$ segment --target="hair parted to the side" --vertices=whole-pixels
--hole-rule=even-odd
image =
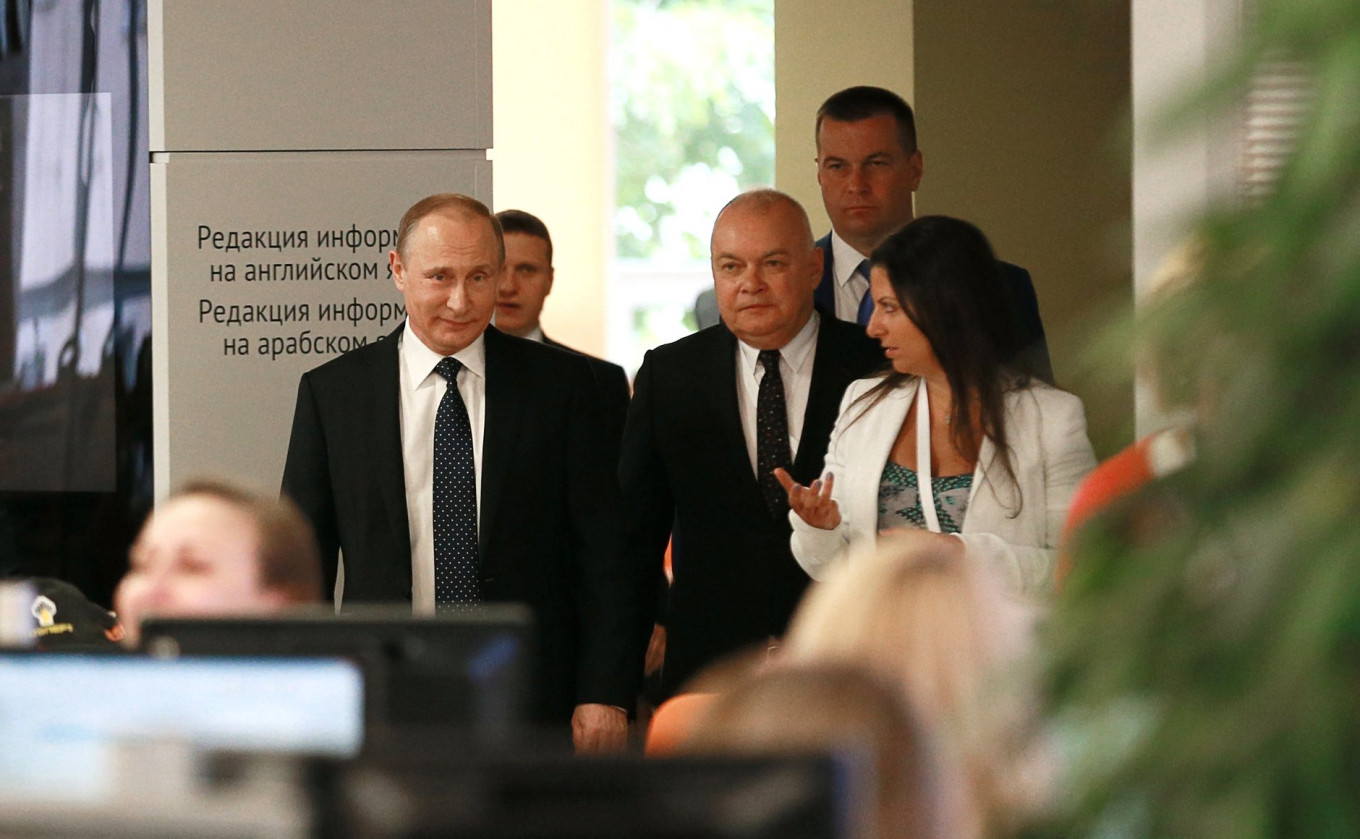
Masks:
[[[505,256],[504,240],[500,222],[483,203],[472,197],[457,193],[442,193],[432,195],[420,200],[406,211],[399,224],[396,251],[404,260],[407,254],[406,247],[410,237],[421,220],[436,213],[459,214],[466,216],[485,219],[491,226],[497,243],[499,256],[503,263]]]
[[[548,262],[551,267],[553,252],[552,240],[546,224],[536,216],[526,211],[515,209],[510,209],[497,212],[495,216],[501,226],[503,235],[514,234],[522,234],[541,239],[546,243]]]
[[[817,111],[814,132],[818,135],[823,122],[827,118],[840,122],[856,122],[885,114],[892,116],[897,125],[899,142],[904,153],[911,154],[917,151],[917,136],[913,110],[902,97],[886,89],[872,86],[855,86],[840,91],[828,98]]]
[[[291,603],[312,603],[321,600],[321,561],[312,526],[293,502],[286,497],[268,497],[222,481],[202,479],[188,482],[170,496],[169,500],[195,496],[210,498],[232,506],[250,518],[258,532],[258,572],[261,587],[282,593]]]
[[[1005,393],[1043,377],[1029,362],[1017,323],[1018,317],[990,243],[979,229],[968,222],[945,216],[924,216],[910,223],[884,241],[871,255],[871,265],[884,268],[904,313],[927,338],[954,395],[950,419],[951,441],[960,453],[976,459],[984,436],[995,445],[996,459],[1015,486],[1005,425]],[[915,377],[890,370],[882,381],[860,398],[866,408]],[[973,420],[975,405],[981,420],[977,425]],[[1016,516],[1024,499],[1017,499]]]

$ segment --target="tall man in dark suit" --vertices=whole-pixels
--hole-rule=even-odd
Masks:
[[[821,253],[815,249],[806,213],[794,199],[771,189],[738,195],[717,217],[711,241],[712,272],[722,323],[649,352],[637,376],[620,460],[629,558],[649,569],[658,586],[667,538],[672,535],[673,583],[654,646],[665,645],[661,692],[668,695],[700,667],[733,650],[779,638],[809,580],[791,555],[787,500],[771,471],[779,465],[809,480],[819,478],[828,441],[846,385],[883,362],[880,351],[859,327],[815,314],[812,296],[821,276]]]
[[[571,352],[578,352],[546,336],[541,327],[540,314],[554,283],[553,248],[548,228],[539,218],[525,211],[512,209],[495,214],[503,229],[506,252],[506,269],[498,288],[495,325],[501,331]],[[601,400],[601,418],[609,441],[616,448],[622,434],[630,393],[627,376],[622,366],[587,355],[596,378]]]
[[[506,335],[489,326],[505,258],[500,226],[480,201],[449,193],[421,200],[402,219],[390,263],[396,286],[404,296],[408,320],[385,340],[359,348],[306,373],[301,381],[282,487],[314,525],[330,590],[335,581],[337,553],[343,554],[344,602],[412,602],[417,613],[484,601],[521,601],[534,609],[538,631],[537,714],[543,721],[570,721],[578,750],[617,748],[626,740],[626,712],[635,696],[645,637],[638,634],[640,573],[621,562],[617,485],[594,412],[599,401],[587,359]]]
[[[917,143],[914,115],[909,105],[893,92],[878,87],[858,86],[839,91],[824,102],[816,115],[817,177],[833,230],[816,243],[824,255],[823,274],[815,295],[817,309],[828,316],[865,325],[872,308],[868,296],[867,258],[889,235],[914,219],[913,197],[924,173],[923,158]],[[1052,379],[1051,365],[1036,296],[1029,273],[1021,267],[1000,262],[1018,322],[1032,361]]]

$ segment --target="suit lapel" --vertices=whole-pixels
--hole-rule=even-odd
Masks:
[[[852,484],[845,487],[849,517],[851,521],[872,522],[868,532],[877,531],[878,495],[884,467],[889,459],[893,446],[911,408],[916,392],[915,383],[909,383],[885,395],[855,426],[864,442],[856,451],[862,451],[862,459],[856,460],[869,468],[847,470],[858,479]],[[914,471],[917,464],[906,464]]]
[[[703,395],[708,402],[708,411],[716,418],[714,445],[741,455],[731,462],[739,465],[738,472],[747,478],[752,490],[759,492],[754,473],[749,467],[749,453],[741,422],[737,388],[737,338],[724,327],[714,327],[714,339],[707,348],[705,364],[695,373],[712,384],[701,383],[695,392]]]
[[[516,347],[494,328],[488,327],[485,334],[486,368],[486,400],[482,450],[483,460],[481,472],[482,483],[478,535],[479,547],[484,553],[487,542],[487,535],[493,528],[510,465],[527,394],[523,376],[516,373],[523,362],[516,352]]]
[[[405,545],[404,555],[410,555],[410,526],[407,511],[403,452],[401,438],[400,401],[400,355],[398,351],[399,340],[405,322],[381,342],[382,351],[374,356],[375,370],[370,383],[370,403],[378,413],[370,437],[374,447],[376,471],[375,476],[388,518],[391,530],[399,542]],[[409,579],[410,566],[408,562],[404,566]]]
[[[851,366],[843,350],[845,342],[837,339],[836,332],[845,326],[833,318],[823,315],[818,331],[813,370],[798,451],[795,456],[792,472],[801,484],[817,478],[825,455],[825,442],[829,437],[838,416],[840,402],[846,387],[858,374]]]

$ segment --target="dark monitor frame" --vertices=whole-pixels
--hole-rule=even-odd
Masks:
[[[336,614],[324,607],[269,616],[205,618],[147,618],[141,628],[143,649],[153,655],[256,654],[347,656],[376,671],[381,684],[366,747],[416,733],[437,732],[456,733],[478,741],[502,742],[516,735],[529,719],[532,671],[532,622],[528,609],[514,604],[483,605],[464,613],[427,616],[412,615],[408,607],[363,607]]]
[[[480,839],[839,839],[868,835],[874,819],[872,764],[856,755],[805,754],[751,757],[688,757],[648,759],[636,755],[583,759],[555,753],[450,754],[436,742],[348,761],[312,760],[310,793],[321,834],[354,839],[393,835]],[[383,800],[374,800],[373,789],[385,790]]]

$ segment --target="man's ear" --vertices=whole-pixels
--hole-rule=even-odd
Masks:
[[[822,278],[825,265],[825,253],[821,247],[814,247],[810,256],[810,261],[815,267],[812,272],[812,288],[815,290],[820,283]]]
[[[553,283],[555,275],[555,269],[550,265],[547,270],[547,278],[544,295],[545,297],[551,293]]]
[[[389,271],[395,284],[397,289],[404,292],[405,288],[404,267],[399,253],[396,249],[389,251]]]
[[[924,171],[923,156],[921,151],[918,149],[909,156],[908,165],[911,170],[911,191],[914,192],[918,190]]]

